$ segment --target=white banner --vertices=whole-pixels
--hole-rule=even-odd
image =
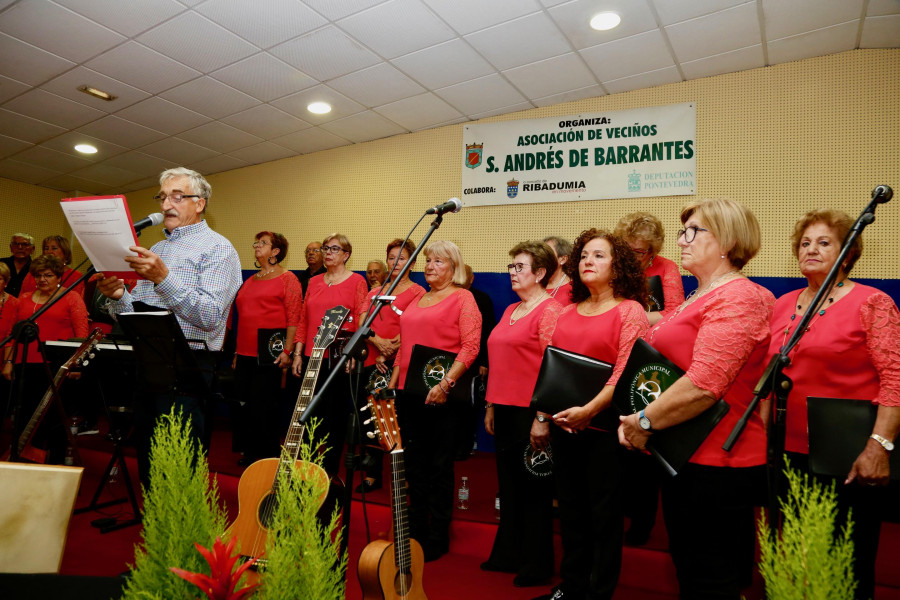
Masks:
[[[560,117],[465,125],[463,140],[462,192],[460,196],[465,206],[530,203],[696,194],[696,107],[693,102],[663,106]]]

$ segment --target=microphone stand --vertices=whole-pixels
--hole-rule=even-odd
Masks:
[[[792,380],[782,371],[791,364],[790,353],[797,345],[806,332],[808,326],[825,301],[835,283],[841,268],[854,243],[864,228],[875,220],[875,207],[891,199],[892,192],[887,188],[888,194],[883,191],[885,186],[879,186],[872,192],[872,200],[862,212],[844,240],[840,254],[802,317],[796,326],[790,338],[777,355],[772,358],[754,389],[754,397],[722,446],[726,452],[730,452],[742,433],[761,400],[774,394],[775,398],[773,410],[768,428],[767,463],[769,522],[773,536],[780,525],[781,511],[779,501],[781,496],[783,459],[786,433],[787,400],[793,385]]]

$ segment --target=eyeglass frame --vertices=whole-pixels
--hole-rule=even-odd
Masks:
[[[686,243],[691,244],[696,238],[696,234],[701,231],[708,232],[711,230],[704,228],[694,225],[695,226],[690,226],[680,230],[679,229],[678,238],[679,240],[683,235]],[[693,231],[693,233],[688,240],[687,231]]]
[[[346,252],[346,249],[340,246],[334,245],[336,246],[321,246],[320,251],[324,254],[336,254],[340,252]]]
[[[305,250],[305,254],[307,254],[307,255],[311,253],[316,254],[322,254],[322,249],[320,248],[308,248]]]
[[[531,263],[509,263],[507,267],[508,272],[513,270],[517,273],[521,273],[523,268],[526,266],[528,266],[530,270],[533,266]]]
[[[265,245],[272,245],[271,242],[264,240],[256,240],[250,245],[254,248],[267,246]]]
[[[21,248],[34,247],[34,244],[26,241],[27,242],[10,242],[10,246]]]
[[[175,205],[181,204],[185,198],[201,198],[201,195],[193,194],[188,194],[174,193],[170,195],[161,192],[152,198],[162,205],[168,198]],[[192,200],[196,203],[198,200]]]

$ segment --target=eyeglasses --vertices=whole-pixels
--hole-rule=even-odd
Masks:
[[[690,244],[695,239],[697,232],[702,231],[707,232],[710,230],[696,226],[691,226],[684,229],[681,229],[678,234],[678,238],[684,236],[685,242]]]
[[[16,247],[22,248],[31,247],[33,246],[33,244],[29,242],[13,242],[9,245]]]
[[[532,266],[528,263],[512,263],[507,265],[508,271],[513,271],[514,269],[516,273],[521,273],[523,268]]]
[[[164,203],[166,199],[170,200],[174,204],[179,204],[186,198],[200,198],[200,195],[192,194],[185,194],[178,192],[168,195],[161,191],[158,195],[154,196],[154,199],[157,200],[160,204]]]
[[[308,254],[318,254],[322,253],[322,252],[321,248],[308,248],[305,253]]]
[[[254,242],[253,241],[252,246],[253,248],[262,247],[267,246],[265,245],[270,245],[270,242],[263,240],[258,240]]]
[[[34,277],[35,280],[42,279],[46,279],[48,280],[53,279],[59,277],[54,273],[50,272],[48,273],[43,273],[35,274]]]
[[[336,246],[325,246],[321,247],[321,251],[325,254],[334,254],[346,251],[340,246],[334,245]]]
[[[650,250],[631,248],[631,249],[635,255],[639,256],[643,256],[649,253],[651,251]]]

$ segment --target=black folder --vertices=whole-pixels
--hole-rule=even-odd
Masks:
[[[592,400],[603,388],[613,371],[613,365],[594,358],[552,346],[546,347],[531,402],[531,408],[547,413],[554,414],[574,406],[583,406]],[[608,431],[615,431],[618,425],[618,420],[614,411],[604,410],[592,419],[590,427]]]
[[[663,290],[661,277],[658,275],[654,275],[647,278],[647,283],[649,290],[649,304],[648,308],[650,312],[663,311],[665,308],[665,300]]]
[[[257,357],[258,365],[263,366],[273,366],[274,362],[285,348],[287,333],[286,328],[276,328],[274,329],[258,329],[257,339],[258,343],[258,352]]]
[[[637,339],[614,392],[613,404],[621,414],[626,415],[638,412],[664,392],[673,383],[684,374],[682,370],[643,339]],[[705,411],[692,419],[669,428],[654,432],[649,439],[647,448],[660,463],[666,472],[674,476],[684,467],[709,434],[729,410],[729,405],[721,399]]]
[[[455,353],[423,345],[415,344],[411,352],[410,359],[403,390],[407,393],[426,396],[432,388],[440,383],[449,371],[456,357]]]
[[[868,401],[841,398],[807,397],[809,444],[809,468],[815,474],[844,478],[849,473],[854,462],[864,449],[872,432],[877,414],[877,406]],[[890,480],[900,479],[900,457],[896,451],[890,454]]]

